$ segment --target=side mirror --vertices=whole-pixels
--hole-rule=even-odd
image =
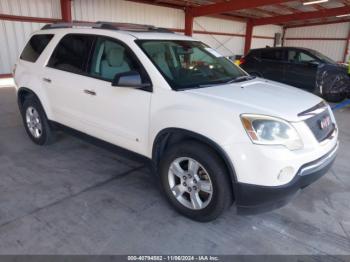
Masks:
[[[128,87],[140,89],[148,87],[152,84],[148,83],[142,83],[142,79],[140,73],[136,71],[130,71],[128,72],[120,73],[116,74],[112,82],[112,86]]]

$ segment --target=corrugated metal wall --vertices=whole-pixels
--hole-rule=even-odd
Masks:
[[[181,10],[169,8],[124,1],[120,0],[74,0],[72,11],[74,20],[91,21],[107,21],[124,22],[146,24],[156,25],[161,27],[174,28],[184,28],[184,12]]]
[[[305,27],[291,28],[287,29],[285,37],[286,37],[285,46],[289,46],[304,47],[313,49],[318,51],[324,54],[337,61],[343,61],[344,50],[347,45],[347,40],[310,40],[310,38],[328,38],[347,39],[350,28],[350,23],[342,23],[340,24],[334,24],[311,26]],[[289,38],[301,38],[299,39],[288,39]]]
[[[184,29],[184,12],[181,10],[120,0],[74,0],[72,3],[72,14],[74,20],[87,21],[99,21],[97,20],[151,24],[169,28],[180,29]],[[200,31],[225,33],[238,35],[239,36],[195,33],[194,37],[208,44],[220,52],[225,55],[239,55],[243,54],[244,45],[245,23],[225,20],[208,17],[200,17],[195,19],[194,24],[194,30]],[[39,29],[43,24],[35,23],[4,21],[0,20],[0,74],[10,73],[20,51],[23,47],[29,36],[32,32]],[[60,0],[0,0],[0,13],[13,15],[52,18],[60,18]],[[269,37],[273,37],[276,32],[280,32],[281,28],[277,26],[262,26],[254,28],[254,35]],[[261,39],[253,38],[252,47],[262,47],[273,44],[273,40],[269,39]]]
[[[0,13],[5,14],[23,16],[41,17],[52,18],[61,18],[60,9],[60,0],[0,0]]]
[[[221,54],[229,56],[235,54],[242,54],[244,47],[244,37],[241,36],[245,34],[246,24],[242,22],[237,22],[214,18],[208,17],[199,17],[194,19],[194,31],[215,32],[234,34],[238,36],[226,35],[208,34],[204,34],[194,33],[193,37],[201,41],[218,50]]]
[[[41,28],[44,25],[39,23],[19,22],[7,21],[0,20],[0,74],[10,73],[17,58],[24,45],[32,32]],[[43,17],[50,18],[60,18],[60,0],[0,0],[0,13],[21,16]]]
[[[11,73],[15,62],[19,54],[26,42],[32,32],[40,29],[44,24],[36,23],[21,22],[5,21],[0,21],[0,74],[4,74]]]
[[[119,0],[73,0],[73,17],[75,20],[92,21],[105,20],[109,21],[151,24],[163,27],[179,29],[184,29],[184,12],[181,10],[138,3],[130,2]],[[225,55],[243,54],[244,44],[244,37],[240,36],[230,36],[211,34],[202,34],[194,33],[194,37],[206,43]],[[199,31],[227,33],[232,34],[244,35],[246,24],[242,22],[231,21],[208,17],[200,17],[194,19],[194,30]],[[257,35],[273,37],[275,32],[279,32],[283,29],[277,26],[261,26],[257,31]],[[253,39],[253,43],[254,47],[262,47],[268,45],[273,45],[273,40],[269,39]]]
[[[253,35],[257,36],[274,37],[276,33],[282,33],[283,30],[281,26],[271,25],[266,25],[262,26],[258,26],[254,27],[253,31]],[[251,48],[260,48],[268,46],[273,46],[274,44],[274,39],[273,39],[253,38],[252,41]]]

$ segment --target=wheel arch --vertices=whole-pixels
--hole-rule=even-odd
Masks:
[[[22,110],[23,104],[25,100],[28,96],[32,96],[36,98],[43,110],[46,116],[47,117],[45,109],[38,95],[32,90],[26,87],[20,87],[17,92],[17,102],[20,110],[22,113]]]
[[[207,137],[192,131],[184,129],[178,128],[166,128],[159,132],[154,140],[152,150],[152,161],[156,170],[157,170],[162,155],[166,150],[170,146],[185,140],[189,139],[197,141],[204,144],[208,146],[215,151],[224,163],[232,185],[233,196],[235,199],[235,190],[234,190],[237,179],[234,167],[228,156],[224,150],[214,141]]]

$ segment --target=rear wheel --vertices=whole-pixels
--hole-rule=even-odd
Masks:
[[[23,104],[21,113],[26,132],[33,142],[39,145],[44,145],[52,143],[54,140],[55,136],[44,111],[39,101],[33,96],[28,96],[25,100]]]
[[[162,185],[167,198],[177,211],[186,216],[192,219],[203,222],[210,221],[216,218],[232,204],[232,195],[230,181],[224,164],[214,151],[202,144],[192,141],[187,141],[171,148],[166,152],[160,163],[160,173]]]

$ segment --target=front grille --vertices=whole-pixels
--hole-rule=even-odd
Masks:
[[[328,110],[329,109],[327,109],[322,112],[305,120],[305,122],[311,130],[314,135],[319,142],[321,142],[328,138],[334,131],[335,127],[335,123],[332,123],[326,127],[322,128],[321,121],[328,117],[332,119]]]

